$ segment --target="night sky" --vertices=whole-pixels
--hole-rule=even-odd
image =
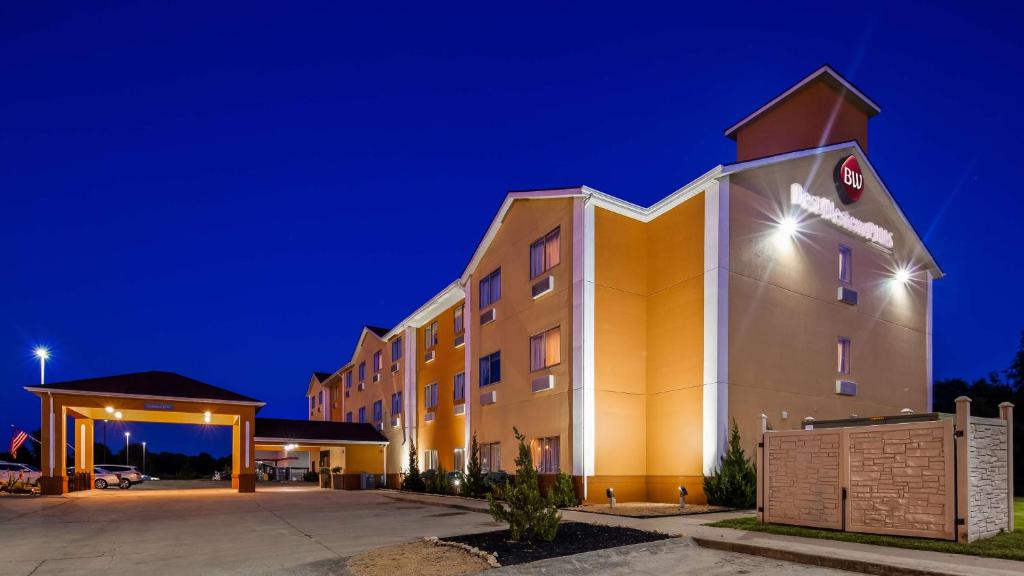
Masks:
[[[789,7],[774,2],[599,6],[595,3],[415,4],[411,5],[171,2],[96,3],[5,2],[0,7],[0,435],[6,447],[8,423],[31,431],[39,426],[39,402],[21,387],[39,381],[32,346],[52,346],[47,381],[157,369],[174,371],[268,401],[261,415],[304,418],[305,390],[311,370],[332,371],[348,359],[363,323],[391,326],[459,275],[507,190],[584,184],[646,206],[736,154],[721,131],[824,63],[830,63],[883,108],[870,124],[869,157],[948,275],[935,285],[935,376],[977,378],[1008,365],[1024,323],[1019,140],[1024,128],[1019,105],[1023,85],[1020,15],[979,2],[964,6],[816,2]],[[134,438],[149,440],[149,449],[228,452],[228,435],[190,427],[130,425]]]

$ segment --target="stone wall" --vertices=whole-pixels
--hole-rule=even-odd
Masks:
[[[949,538],[953,536],[952,511],[952,452],[952,423],[948,421],[900,425],[888,425],[846,429],[849,461],[849,512],[846,522],[846,530]]]
[[[839,471],[840,465],[840,429],[812,431],[782,432],[768,434],[767,466],[770,471],[771,481],[767,488],[767,513],[769,522],[839,529],[842,527],[841,497]]]
[[[1006,421],[972,417],[970,423],[968,469],[970,491],[969,496],[968,532],[970,541],[991,536],[1007,529],[1008,505],[1008,475],[1007,428]]]

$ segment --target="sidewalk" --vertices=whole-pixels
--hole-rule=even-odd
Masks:
[[[572,511],[562,511],[563,520],[630,527],[688,537],[701,546],[726,551],[757,555],[774,559],[883,576],[1024,576],[1024,562],[862,544],[819,539],[813,539],[708,527],[703,524],[727,518],[748,515],[743,512],[720,513],[660,518],[640,519]],[[408,493],[382,489],[381,495],[395,499],[487,513],[486,501],[458,497]]]

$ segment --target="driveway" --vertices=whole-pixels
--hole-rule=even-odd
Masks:
[[[205,490],[87,491],[66,497],[0,498],[0,575],[144,574],[149,575],[218,574],[288,574],[315,575],[343,573],[341,559],[380,546],[413,540],[427,535],[446,536],[501,528],[485,514],[390,499],[374,492],[329,491],[307,486],[261,488],[254,494],[240,494],[224,487]],[[722,575],[727,574],[781,574],[834,575],[849,574],[760,558],[703,549],[681,539],[602,552],[507,569],[508,573],[637,573]]]

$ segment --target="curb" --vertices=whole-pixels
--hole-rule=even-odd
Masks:
[[[695,536],[691,539],[702,547],[724,551],[755,555],[773,559],[835,569],[857,572],[879,576],[960,576],[956,573],[892,565],[879,562],[852,559],[788,550],[729,540],[722,540]]]
[[[445,507],[473,512],[483,513],[487,513],[486,507],[482,509],[479,505],[474,506],[467,503],[465,504],[455,501],[446,501],[425,500],[412,496],[407,496],[401,492],[393,491],[378,491],[380,495],[397,501],[411,502],[427,506],[432,506]],[[462,500],[461,497],[444,496],[436,495],[440,498],[457,498]]]

